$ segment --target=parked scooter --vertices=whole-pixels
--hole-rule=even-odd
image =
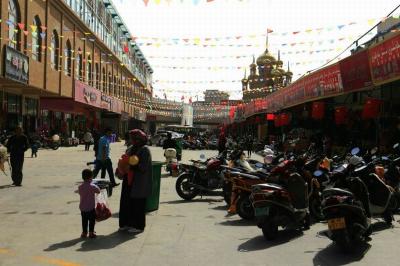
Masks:
[[[254,185],[252,189],[251,199],[253,205],[258,227],[261,228],[265,239],[272,240],[276,238],[278,234],[278,227],[280,226],[286,229],[299,229],[297,230],[309,229],[310,223],[310,216],[308,210],[308,192],[307,184],[299,173],[291,173],[280,185],[270,183]]]

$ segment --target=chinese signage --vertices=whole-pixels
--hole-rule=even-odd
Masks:
[[[345,92],[349,92],[362,89],[367,88],[372,85],[370,69],[368,59],[368,53],[366,49],[364,51],[354,54],[340,61],[340,68],[343,82],[344,90]]]
[[[96,107],[100,107],[101,93],[100,91],[94,88],[89,86],[81,81],[75,80],[75,93],[74,97],[75,101]]]
[[[374,84],[380,84],[392,81],[400,78],[400,35],[396,35],[396,36],[381,43],[380,44],[369,49],[370,67],[371,67],[372,77]]]
[[[307,76],[302,80],[304,83],[304,91],[305,97],[308,101],[308,99],[319,98],[339,94],[343,92],[343,88],[339,64],[335,64],[330,66],[326,67]]]
[[[107,94],[102,93],[101,96],[100,107],[107,110],[111,111],[112,107],[112,101],[113,101],[111,96],[105,95]]]
[[[29,80],[29,60],[27,56],[12,48],[8,46],[5,46],[4,70],[4,76],[7,78],[26,84],[28,84]]]

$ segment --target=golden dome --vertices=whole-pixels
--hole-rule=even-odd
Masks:
[[[279,77],[283,75],[284,73],[279,70],[281,69],[273,69],[271,72],[271,76],[275,77]]]
[[[262,66],[275,64],[276,60],[273,55],[269,53],[268,48],[267,48],[264,53],[260,55],[257,59],[257,65]]]

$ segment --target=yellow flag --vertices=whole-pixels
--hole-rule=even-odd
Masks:
[[[375,19],[369,19],[368,21],[368,25],[371,26],[373,26],[375,23]]]
[[[154,0],[155,4],[158,5],[160,4],[161,0]]]
[[[32,32],[36,32],[37,30],[37,26],[35,25],[30,25]]]
[[[200,38],[194,38],[194,44],[199,45],[200,43]]]

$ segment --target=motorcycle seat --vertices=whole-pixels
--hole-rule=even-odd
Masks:
[[[254,188],[258,188],[262,190],[265,189],[281,190],[285,189],[281,186],[276,184],[268,183],[262,183],[264,184],[259,184],[251,186]]]
[[[248,174],[241,172],[231,172],[231,175],[236,175],[244,178],[253,179],[260,179],[260,177],[254,175]]]
[[[353,193],[347,190],[342,189],[338,188],[328,188],[329,189],[325,189],[323,192],[324,197],[335,195],[342,196],[348,196],[352,197],[354,196]]]

